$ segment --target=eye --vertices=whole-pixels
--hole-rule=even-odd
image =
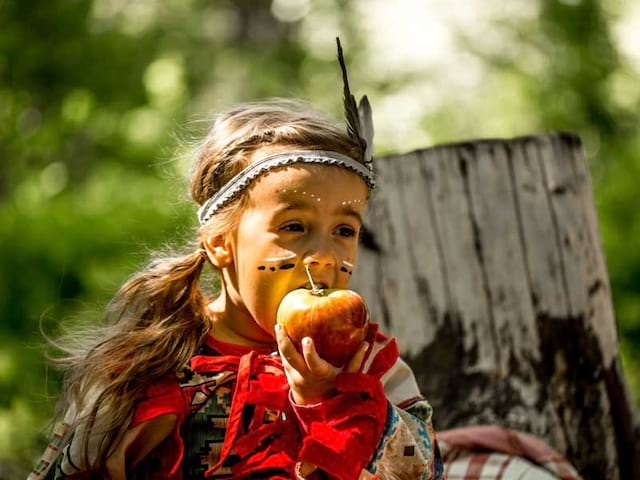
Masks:
[[[336,231],[339,236],[348,237],[355,237],[357,234],[356,230],[351,227],[347,226],[341,226]]]
[[[297,222],[293,222],[281,227],[281,230],[289,232],[304,232],[304,227],[301,223]]]

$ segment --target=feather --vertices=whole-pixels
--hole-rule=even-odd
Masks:
[[[369,165],[372,161],[374,152],[373,149],[373,145],[374,129],[372,115],[372,110],[366,94],[361,99],[358,105],[359,118],[360,122],[360,135],[366,143],[366,149],[364,158],[365,164]]]
[[[347,72],[342,49],[338,36],[337,39],[338,60],[342,71],[344,97],[343,99],[348,135],[360,148],[363,155],[364,162],[369,165],[372,157],[367,157],[367,153],[372,149],[372,137],[367,142],[367,138],[363,133],[361,123],[361,113],[356,102],[355,98],[351,92],[349,86]],[[365,118],[367,123],[367,132],[373,133],[373,127],[371,119],[371,109],[368,101],[364,96],[360,103],[366,111],[363,113],[362,118]]]

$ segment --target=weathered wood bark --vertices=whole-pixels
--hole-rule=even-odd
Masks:
[[[381,187],[375,192],[365,222],[371,235],[365,239],[352,285],[368,299],[373,318],[398,339],[403,354],[415,370],[421,387],[435,408],[437,429],[481,423],[500,424],[538,435],[568,457],[586,479],[640,479],[639,450],[634,429],[633,411],[621,372],[616,326],[612,307],[608,277],[600,241],[588,167],[578,137],[566,134],[550,134],[509,140],[489,140],[443,146],[376,160]]]

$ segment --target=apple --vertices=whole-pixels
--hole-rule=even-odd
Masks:
[[[312,289],[300,288],[288,293],[280,303],[277,313],[277,323],[284,328],[289,337],[300,351],[302,338],[309,337],[313,339],[316,350],[320,357],[337,367],[343,367],[356,352],[358,348],[364,340],[369,322],[369,314],[365,302],[359,294],[349,289],[322,289],[315,287],[312,281]]]

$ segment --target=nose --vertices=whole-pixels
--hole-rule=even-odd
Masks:
[[[321,269],[333,267],[337,264],[336,258],[336,254],[331,244],[331,240],[318,239],[309,249],[305,255],[303,261],[304,265],[313,268]]]

